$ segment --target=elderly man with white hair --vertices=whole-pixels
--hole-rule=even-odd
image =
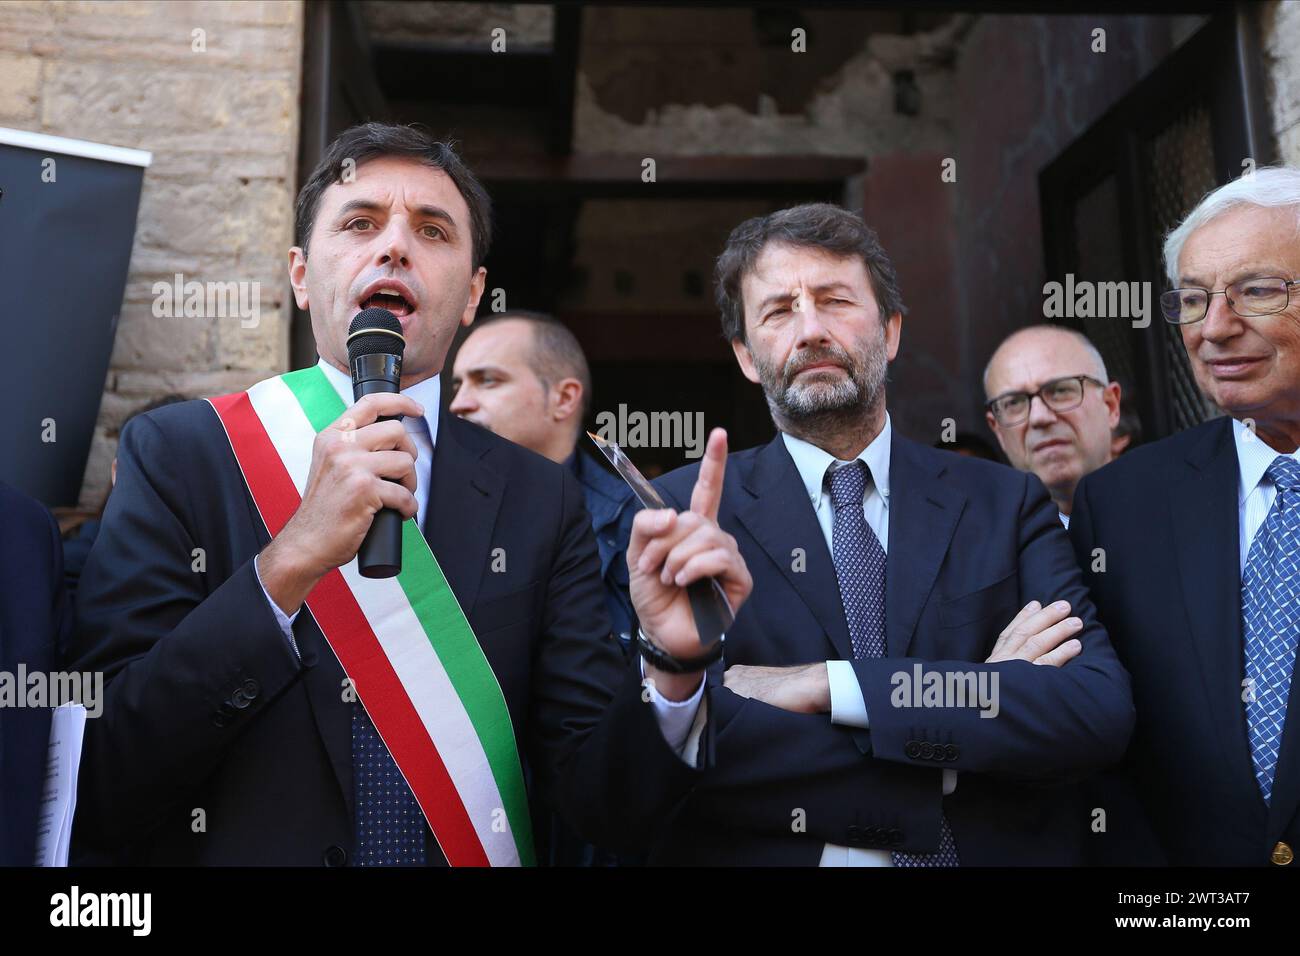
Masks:
[[[1165,862],[1177,865],[1292,865],[1300,842],[1300,704],[1290,707],[1300,616],[1300,201],[1300,169],[1264,168],[1211,192],[1165,240],[1164,257],[1171,288],[1160,299],[1166,321],[1177,325],[1198,385],[1228,415],[1139,449],[1083,479],[1076,489],[1070,532],[1100,615],[1132,679],[1138,719],[1125,767]],[[1107,826],[1122,833],[1145,828],[1122,811]]]

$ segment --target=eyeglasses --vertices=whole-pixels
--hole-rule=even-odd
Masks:
[[[1163,293],[1160,298],[1161,310],[1167,322],[1177,325],[1196,323],[1206,317],[1210,298],[1215,295],[1224,295],[1230,307],[1236,314],[1245,317],[1273,314],[1283,311],[1289,304],[1289,287],[1300,284],[1300,280],[1290,280],[1280,277],[1269,276],[1242,279],[1216,292],[1194,287],[1175,289]]]
[[[1085,383],[1091,383],[1103,388],[1106,384],[1088,375],[1079,375],[1050,380],[1034,393],[1012,392],[1001,395],[988,402],[986,406],[1001,426],[1009,426],[1019,424],[1028,418],[1033,397],[1038,396],[1049,409],[1055,412],[1069,411],[1082,403],[1085,392]]]

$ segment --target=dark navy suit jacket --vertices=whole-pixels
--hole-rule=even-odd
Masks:
[[[779,434],[769,445],[730,455],[718,521],[735,538],[754,579],[754,591],[726,636],[725,659],[709,671],[710,771],[692,791],[651,862],[816,865],[825,843],[924,852],[938,848],[941,808],[948,818],[964,865],[1075,864],[1081,859],[1077,781],[1121,758],[1134,720],[1128,678],[1095,614],[1056,510],[1038,479],[1002,466],[929,448],[892,433],[886,620],[888,658],[853,662],[871,722],[869,731],[833,724],[829,714],[797,715],[722,688],[723,667],[738,664],[782,666],[853,658],[834,566],[804,484]],[[984,664],[999,634],[1026,602],[1066,599],[1084,622],[1082,654],[1060,668],[1019,661]],[[998,674],[1000,714],[984,719],[975,707],[925,708],[892,706],[893,676],[919,664],[926,668]],[[699,464],[673,472],[656,483],[677,507],[688,506]],[[958,770],[956,791],[942,799],[942,769]]]
[[[63,579],[61,542],[56,522],[42,505],[0,482],[0,632],[0,669],[16,681],[20,662],[28,674],[57,670],[59,657],[67,642],[71,620]],[[44,781],[51,712],[47,708],[0,707],[0,866],[30,865],[34,862],[37,812]],[[27,688],[20,686],[15,689],[22,694]]]
[[[1150,824],[1159,849],[1130,862],[1182,865],[1267,865],[1279,840],[1300,852],[1300,708],[1293,682],[1270,805],[1265,805],[1253,771],[1243,699],[1244,657],[1241,615],[1238,498],[1240,475],[1231,419],[1221,418],[1130,452],[1083,480],[1076,491],[1069,531],[1096,602],[1120,656],[1131,675],[1138,720],[1125,767],[1145,814],[1119,820],[1127,846],[1146,847],[1145,828]]]
[[[74,839],[148,863],[338,865],[355,855],[350,706],[342,697],[344,673],[309,613],[299,614],[292,627],[302,660],[295,659],[255,576],[253,558],[269,542],[220,424],[208,403],[187,401],[139,415],[124,429],[118,455],[118,479],[80,585],[76,666],[106,670],[104,715],[88,724]],[[425,534],[501,685],[530,776],[583,838],[614,848],[641,846],[698,775],[669,749],[641,692],[639,671],[610,632],[594,540],[578,483],[569,470],[443,411],[438,427]],[[193,548],[206,550],[206,570],[192,570]],[[505,548],[505,571],[489,570],[496,548]],[[195,809],[204,809],[206,831],[194,829]]]

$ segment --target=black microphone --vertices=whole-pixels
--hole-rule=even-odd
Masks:
[[[355,400],[372,393],[397,393],[400,389],[401,368],[405,342],[400,322],[390,310],[372,307],[361,311],[350,323],[347,343]],[[397,575],[401,572],[402,534],[402,515],[394,509],[384,508],[376,513],[358,552],[358,564],[361,575],[368,578],[385,578]],[[384,416],[379,421],[397,420],[402,416]]]

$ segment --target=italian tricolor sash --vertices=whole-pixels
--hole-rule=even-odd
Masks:
[[[403,525],[402,572],[392,579],[370,579],[360,576],[356,560],[325,575],[305,602],[415,795],[444,854],[451,865],[534,865],[534,851],[523,775],[508,709],[498,682],[436,560],[414,520]],[[315,435],[342,416],[347,406],[319,367],[312,367],[259,382],[248,391],[211,399],[269,535],[277,535],[298,507],[307,481]]]

